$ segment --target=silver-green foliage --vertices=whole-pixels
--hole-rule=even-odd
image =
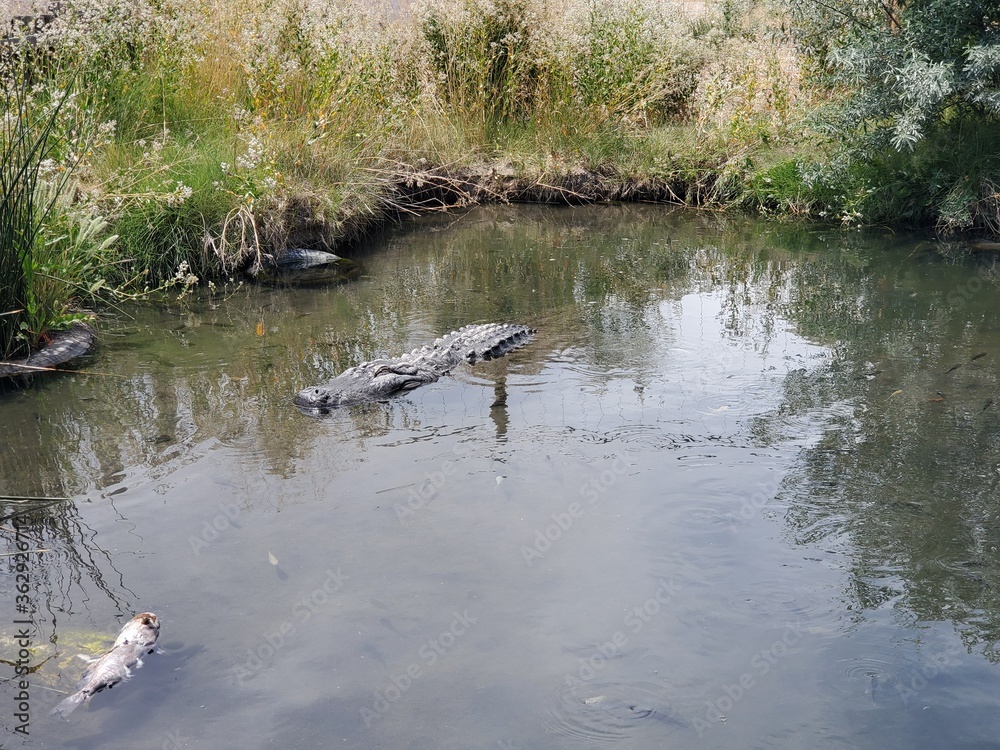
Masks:
[[[846,107],[831,122],[840,133],[864,134],[872,145],[887,142],[898,150],[911,150],[938,123],[953,117],[991,118],[1000,115],[1000,7],[995,0],[912,0],[906,3],[869,0],[795,0],[793,7],[799,38],[806,52],[835,87],[846,87],[850,94]]]
[[[832,104],[820,120],[821,129],[842,146],[834,158],[807,170],[813,176],[803,182],[829,210],[852,221],[914,224],[935,223],[942,231],[981,229],[1000,234],[1000,146],[1000,4],[993,0],[793,0],[797,38],[810,63],[814,81],[826,81]]]

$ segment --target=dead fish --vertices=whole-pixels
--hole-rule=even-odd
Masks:
[[[873,706],[878,707],[876,700],[876,693],[878,690],[879,685],[878,680],[878,675],[875,673],[869,673],[869,688],[867,692],[870,694],[871,701]]]
[[[81,704],[93,695],[110,688],[131,677],[131,670],[142,666],[141,657],[155,650],[160,627],[156,614],[146,612],[136,615],[123,628],[111,649],[90,663],[77,684],[77,691],[59,703],[50,713],[59,715],[65,720]]]
[[[134,644],[142,648],[148,649],[147,653],[152,653],[158,638],[160,626],[156,614],[145,612],[136,615],[125,625],[114,643],[115,647],[126,644]]]

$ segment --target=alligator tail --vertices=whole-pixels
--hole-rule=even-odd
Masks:
[[[435,342],[438,346],[454,348],[462,352],[463,358],[471,364],[481,360],[489,360],[501,357],[529,342],[535,331],[527,326],[516,324],[493,323],[468,325],[442,338],[439,343]]]

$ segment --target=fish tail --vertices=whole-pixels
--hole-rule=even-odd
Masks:
[[[55,706],[50,713],[51,715],[58,714],[64,719],[68,719],[70,714],[83,702],[86,696],[83,691],[78,691],[65,699]]]

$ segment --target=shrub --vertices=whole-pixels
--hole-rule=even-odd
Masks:
[[[995,184],[1000,181],[1000,167],[995,146],[1000,119],[1000,47],[997,43],[1000,16],[996,3],[964,0],[916,0],[906,3],[869,3],[858,0],[798,0],[794,5],[797,29],[803,49],[811,57],[815,78],[842,94],[826,111],[821,124],[827,134],[846,145],[839,160],[852,163],[850,170],[831,169],[827,182],[852,174],[843,191],[847,200],[855,199],[860,220],[923,221],[947,230],[995,226]]]
[[[686,114],[690,98],[697,86],[699,73],[706,60],[705,48],[695,44],[688,24],[678,17],[677,7],[664,9],[662,5],[633,1],[604,3],[592,2],[585,17],[577,20],[578,48],[569,61],[575,92],[584,105],[601,111],[616,123],[640,123],[644,125],[658,125]]]
[[[466,116],[482,130],[488,140],[500,125],[514,121],[522,121],[535,111],[544,70],[539,33],[544,27],[544,18],[529,0],[463,0],[455,3],[428,3],[420,7],[420,21],[428,59],[444,99],[455,113]]]

